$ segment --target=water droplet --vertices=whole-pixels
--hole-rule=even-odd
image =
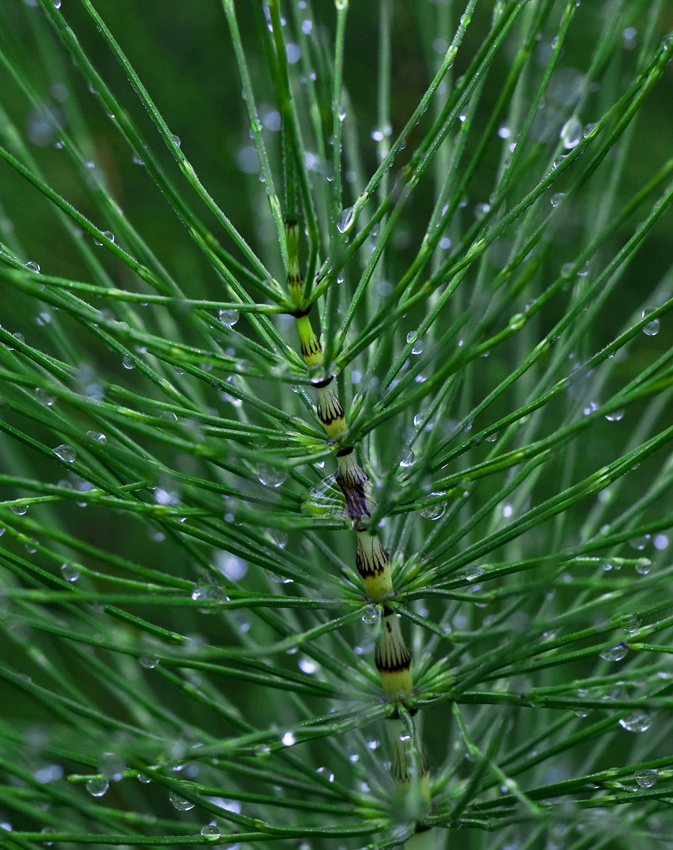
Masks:
[[[70,564],[65,563],[61,565],[60,569],[62,576],[66,581],[71,582],[75,582],[80,576],[79,571]]]
[[[307,675],[311,675],[315,673],[318,667],[318,665],[311,659],[304,657],[299,660],[298,665],[301,670]]]
[[[644,768],[636,771],[634,775],[637,783],[642,788],[651,788],[656,784],[658,777],[658,770],[655,768]]]
[[[106,752],[102,754],[99,764],[100,771],[105,777],[112,781],[117,782],[122,779],[125,765],[124,761],[118,754],[110,752]]]
[[[659,332],[660,326],[660,320],[657,318],[646,324],[643,328],[643,333],[649,336],[655,336]],[[647,307],[642,312],[640,317],[645,318],[655,310],[651,307]]]
[[[114,234],[109,231],[104,231],[100,234],[113,244],[115,240]],[[99,247],[105,244],[105,243],[98,241],[94,238],[94,244]]]
[[[652,717],[648,714],[640,711],[636,711],[627,715],[619,720],[619,724],[628,731],[633,732],[642,732],[647,730],[651,724]]]
[[[353,207],[348,207],[350,208],[343,209],[339,217],[337,224],[338,231],[345,234],[353,225],[355,218],[355,212]]]
[[[101,797],[105,794],[109,787],[108,779],[104,778],[100,779],[91,779],[86,782],[86,789],[91,796],[97,797]]]
[[[221,834],[220,830],[215,824],[210,824],[203,827],[200,832],[201,835],[207,837],[212,840],[219,839]]]
[[[174,134],[170,134],[173,142],[177,147],[181,147],[181,141],[180,137]]]
[[[519,313],[517,313],[510,318],[509,325],[510,330],[517,330],[524,326],[526,322],[526,315]]]
[[[551,198],[550,202],[553,207],[557,208],[565,196],[565,193],[555,193]]]
[[[624,410],[622,409],[613,411],[605,416],[606,420],[611,421],[619,421],[623,418],[624,414]]]
[[[247,562],[243,559],[223,550],[215,552],[215,563],[217,567],[229,580],[234,581],[240,580],[246,575],[248,568]]]
[[[503,139],[508,139],[511,135],[511,130],[505,126],[501,126],[498,130],[498,136]]]
[[[437,503],[432,505],[427,506],[420,511],[421,516],[428,520],[435,521],[439,519],[444,515],[446,508],[446,503]],[[446,495],[443,493],[436,493],[432,492],[430,496],[437,496]]]
[[[287,747],[294,745],[296,741],[294,734],[290,731],[287,731],[282,738],[282,744]]]
[[[76,452],[74,448],[65,444],[62,444],[53,449],[53,453],[63,461],[69,463],[73,463],[76,459]]]
[[[177,506],[179,503],[179,494],[175,491],[170,491],[161,487],[156,487],[154,490],[154,499],[157,504],[163,506]]]
[[[146,669],[153,669],[160,663],[158,658],[144,655],[139,657],[138,661],[141,666]]]
[[[33,261],[29,261],[24,264],[24,267],[31,271],[35,272],[36,273],[40,273],[40,267],[38,263]]]
[[[194,808],[195,803],[183,798],[174,791],[169,791],[169,800],[173,807],[179,811],[188,811]]]
[[[92,430],[86,432],[87,436],[96,441],[104,445],[107,441],[107,438],[103,433]]]
[[[10,506],[10,510],[16,515],[22,516],[26,514],[28,510],[28,506],[24,504],[15,504]]]
[[[53,827],[43,827],[40,832],[45,835],[56,832],[56,829]],[[46,846],[53,846],[53,841],[41,841]]]
[[[634,549],[638,551],[643,551],[651,538],[651,534],[646,534],[644,535],[635,537],[629,540],[629,545]]]
[[[367,605],[363,610],[361,618],[363,623],[370,625],[376,623],[379,617],[379,610],[377,606],[373,605]]]
[[[48,784],[46,783],[57,781],[63,777],[63,770],[61,766],[57,764],[51,764],[35,771],[34,778],[41,784]],[[28,679],[26,680],[30,681],[32,680]]]
[[[582,138],[583,132],[583,127],[581,123],[577,118],[573,117],[566,122],[561,130],[560,136],[564,148],[568,150],[572,149],[578,145]]]
[[[132,357],[129,355],[125,355],[122,360],[123,367],[128,370],[133,370],[135,367]]]
[[[484,574],[485,571],[483,567],[479,566],[469,567],[466,573],[466,578],[470,581],[474,581]]]
[[[266,486],[276,488],[281,486],[287,477],[287,472],[283,469],[266,464],[260,464],[258,471],[259,482]]]
[[[403,456],[402,460],[400,461],[399,466],[405,468],[412,466],[415,461],[415,456],[412,450],[410,448]]]
[[[237,322],[239,318],[239,311],[235,309],[218,310],[218,318],[220,322],[228,328],[232,328]]]
[[[625,642],[620,642],[619,644],[605,649],[600,652],[600,657],[605,660],[613,662],[621,660],[628,654],[628,648]]]
[[[35,387],[35,394],[39,402],[46,407],[51,407],[54,402],[56,401],[56,397],[46,390],[41,387]]]

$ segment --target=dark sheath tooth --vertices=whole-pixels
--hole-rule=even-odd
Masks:
[[[321,389],[326,387],[330,385],[334,380],[334,376],[329,376],[331,377],[325,379],[311,382],[311,385],[317,389]]]
[[[375,647],[375,665],[380,673],[397,673],[410,668],[411,662],[411,654],[403,640],[397,619],[393,615],[384,617],[382,633]]]
[[[302,355],[306,358],[312,357],[322,353],[322,348],[316,336],[313,336],[309,338],[300,340]]]
[[[318,401],[316,408],[318,417],[324,426],[328,426],[337,420],[344,418],[344,410],[338,398],[335,394],[331,393],[323,393],[319,394]]]
[[[346,502],[346,510],[350,518],[355,521],[362,519],[370,514],[368,494],[369,479],[367,475],[358,464],[355,458],[350,454],[338,458],[338,467],[335,478],[344,495]]]
[[[389,566],[389,561],[386,551],[382,548],[378,538],[373,538],[368,535],[358,535],[358,541],[356,553],[356,567],[361,577],[364,579],[381,575]]]

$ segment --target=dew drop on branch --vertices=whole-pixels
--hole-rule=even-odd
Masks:
[[[658,777],[658,770],[655,768],[642,768],[644,769],[637,770],[634,775],[637,784],[642,788],[651,788],[656,784]]]
[[[107,440],[106,436],[102,433],[94,430],[90,430],[85,433],[88,437],[102,444],[106,444]]]
[[[376,623],[379,617],[379,610],[377,606],[373,605],[367,605],[363,610],[361,618],[363,623],[370,625]]]
[[[53,449],[53,453],[61,460],[68,463],[73,463],[76,459],[76,452],[74,448],[66,444],[62,444]]]
[[[560,137],[565,149],[570,150],[576,147],[582,139],[583,131],[583,127],[581,123],[577,118],[573,117],[564,124],[561,130]]]
[[[218,319],[225,327],[232,328],[236,324],[239,318],[239,311],[236,309],[224,309],[218,311]]]
[[[627,643],[621,642],[619,644],[605,649],[600,652],[600,657],[605,660],[612,662],[622,660],[628,653]]]
[[[91,796],[96,797],[101,797],[105,794],[109,787],[109,781],[105,778],[100,779],[91,779],[86,782],[86,789]]]
[[[201,829],[200,834],[205,837],[209,838],[211,840],[215,840],[219,839],[221,835],[220,830],[216,825],[212,824],[208,824]]]
[[[276,488],[281,486],[287,477],[286,470],[266,464],[260,464],[258,471],[259,482],[265,486]]]
[[[99,765],[101,773],[110,780],[117,782],[122,779],[125,766],[124,760],[118,754],[111,752],[106,752],[102,754]]]
[[[189,811],[195,807],[195,803],[183,798],[174,791],[169,791],[169,800],[172,806],[179,811]]]
[[[619,720],[619,724],[628,731],[633,732],[643,732],[647,730],[651,724],[652,717],[648,714],[640,711],[634,711]]]
[[[353,226],[355,215],[354,207],[348,207],[350,208],[343,209],[338,219],[337,226],[338,232],[345,233]]]
[[[643,327],[643,333],[649,336],[655,336],[659,332],[660,326],[660,320],[656,318]],[[641,316],[643,319],[653,312],[655,308],[647,307],[642,311]]]
[[[60,570],[62,576],[66,581],[71,582],[76,582],[80,575],[79,571],[70,564],[65,563],[61,565]]]

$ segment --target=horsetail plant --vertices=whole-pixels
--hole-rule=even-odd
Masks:
[[[0,397],[0,846],[12,849],[215,845],[282,848],[573,848],[661,847],[671,832],[673,787],[669,530],[673,526],[670,311],[673,300],[670,238],[673,164],[667,106],[671,75],[673,8],[669,0],[494,0],[352,3],[313,0],[140,4],[125,0],[5,0],[0,10]]]

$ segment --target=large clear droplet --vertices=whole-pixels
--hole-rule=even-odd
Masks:
[[[282,483],[286,480],[287,472],[283,469],[266,464],[260,464],[258,472],[259,480],[264,486],[276,488],[282,485]]]
[[[379,617],[379,610],[377,606],[373,605],[367,605],[363,610],[361,619],[363,623],[370,625],[376,623]]]
[[[66,444],[62,444],[52,450],[55,455],[65,462],[72,463],[76,460],[76,452],[74,448]]]
[[[96,441],[102,444],[106,444],[107,440],[106,436],[102,433],[94,430],[90,430],[86,432],[87,436]]]
[[[620,642],[620,643],[612,647],[607,648],[600,652],[600,657],[605,660],[613,662],[621,660],[628,654],[628,648],[625,642]]]
[[[80,576],[79,571],[69,564],[65,563],[61,565],[60,569],[62,576],[66,581],[71,582],[75,582]]]
[[[436,521],[444,515],[446,508],[446,503],[437,503],[432,505],[427,506],[420,511],[422,517],[432,521]],[[431,496],[439,496],[444,494],[436,493],[432,493]]]
[[[619,724],[628,731],[633,732],[641,732],[645,731],[649,728],[652,719],[649,714],[639,711],[635,711],[620,719]]]
[[[644,768],[637,771],[634,773],[637,784],[642,788],[651,788],[656,784],[658,777],[658,770],[655,768]]]
[[[239,318],[239,311],[235,309],[218,310],[218,320],[224,325],[229,328],[233,327],[237,322]]]
[[[100,779],[91,779],[86,782],[86,789],[91,796],[100,797],[105,794],[109,787],[109,781],[105,778]]]
[[[352,226],[354,222],[355,214],[353,206],[342,210],[337,223],[337,229],[342,233],[347,232]]]
[[[174,791],[169,791],[169,800],[173,807],[179,811],[188,811],[194,808],[195,803],[183,798]]]
[[[125,766],[124,760],[118,754],[110,752],[104,752],[100,760],[100,772],[107,778],[117,783],[122,779]]]
[[[215,824],[210,824],[203,827],[200,832],[201,835],[210,839],[213,840],[219,839],[221,834],[220,830]]]
[[[643,333],[649,336],[655,336],[659,332],[660,326],[660,321],[657,317],[643,327]],[[654,308],[648,307],[642,311],[641,316],[642,318],[646,318],[649,314],[653,312]]]
[[[572,149],[578,145],[582,138],[583,134],[583,126],[577,118],[573,117],[564,124],[562,129],[560,135],[564,148],[568,150]]]

